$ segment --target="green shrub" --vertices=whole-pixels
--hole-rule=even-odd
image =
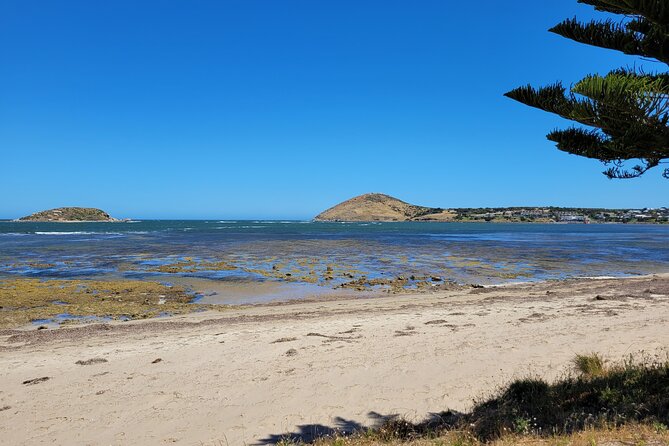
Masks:
[[[461,421],[472,425],[476,436],[483,441],[497,438],[504,432],[543,434],[565,434],[592,427],[613,427],[632,422],[660,423],[665,425],[669,423],[669,362],[642,363],[637,365],[631,360],[608,369],[603,368],[603,359],[598,355],[579,355],[574,361],[581,375],[568,376],[552,384],[536,379],[526,379],[513,382],[496,397],[477,405],[471,413],[464,415]]]

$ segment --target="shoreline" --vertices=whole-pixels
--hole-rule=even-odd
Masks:
[[[473,294],[498,290],[520,290],[530,287],[560,287],[589,282],[669,279],[669,271],[644,274],[619,276],[592,276],[516,281],[494,284],[457,284],[442,280],[430,288],[393,290],[387,289],[371,289],[363,291],[314,284],[277,280],[270,280],[259,282],[224,282],[210,279],[184,276],[166,278],[162,277],[149,277],[129,279],[110,275],[98,277],[64,279],[60,278],[31,278],[0,274],[0,294],[17,287],[32,298],[25,303],[35,299],[44,299],[43,295],[51,289],[59,293],[47,298],[41,306],[34,302],[33,320],[22,325],[9,326],[0,324],[0,335],[14,331],[28,331],[73,328],[94,324],[124,324],[140,321],[166,321],[197,313],[224,314],[232,310],[256,309],[266,307],[286,307],[310,304],[401,298],[420,299],[438,295],[448,296]],[[95,298],[87,304],[83,302],[88,311],[82,311],[82,301],[68,299],[67,292],[62,293],[63,288],[73,291],[82,286],[100,296],[116,293],[124,302],[137,302],[137,293],[146,295],[149,290],[159,297],[156,302],[143,306],[128,307],[126,311],[136,312],[134,315],[106,307],[104,303]],[[171,305],[163,299],[166,295],[158,293],[172,293],[180,305]],[[5,307],[3,318],[19,318],[20,312],[13,316],[11,307]],[[127,290],[129,294],[106,290],[110,287]],[[56,313],[53,307],[42,306],[51,303],[58,305]],[[5,306],[14,298],[5,296]],[[62,302],[55,296],[61,296],[70,303]],[[20,305],[16,311],[23,311]]]
[[[482,220],[350,220],[319,220],[315,219],[307,220],[269,220],[247,219],[234,220],[226,219],[230,221],[241,222],[255,222],[259,221],[272,222],[326,223],[342,223],[340,224],[371,223],[458,223],[523,224],[574,225],[578,226],[586,224],[591,225],[669,225],[669,220],[652,222],[636,221],[624,222],[620,221],[602,222],[597,221],[588,223],[578,222],[542,221],[518,221],[492,220],[488,221]],[[10,219],[0,219],[0,223],[129,223],[147,221],[190,221],[197,222],[222,220],[217,218],[176,220],[170,219],[130,219],[98,220],[32,220]]]
[[[431,412],[468,409],[472,399],[489,394],[512,378],[534,374],[551,380],[563,374],[574,354],[596,351],[615,361],[630,353],[667,354],[669,340],[669,272],[644,277],[555,281],[491,288],[471,288],[423,294],[399,294],[376,298],[284,303],[277,305],[252,305],[221,312],[192,313],[168,318],[69,327],[52,330],[13,330],[0,332],[0,407],[10,407],[0,413],[0,434],[12,444],[72,443],[147,444],[270,444],[284,433],[297,432],[304,426],[342,427],[341,420],[368,427],[375,423],[374,413],[385,415],[397,413],[418,421]],[[33,386],[21,383],[43,377],[50,378]]]

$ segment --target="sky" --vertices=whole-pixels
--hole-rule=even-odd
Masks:
[[[505,91],[529,83],[538,86],[562,80],[568,85],[588,74],[641,63],[633,57],[576,43],[546,31],[550,26],[574,16],[584,19],[602,15],[575,1],[481,0],[475,2],[368,0],[160,0],[70,1],[0,0],[0,218],[15,218],[43,209],[64,206],[97,206],[120,218],[251,218],[306,219],[339,202],[365,192],[383,192],[415,204],[444,207],[518,206],[650,207],[669,206],[669,183],[658,168],[635,180],[607,180],[602,163],[558,151],[545,137],[549,131],[571,123],[503,97]]]

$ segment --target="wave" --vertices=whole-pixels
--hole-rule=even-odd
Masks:
[[[251,221],[251,223],[272,224],[300,224],[310,223],[312,222],[308,221],[286,220],[254,220],[256,221]]]
[[[123,236],[127,234],[147,234],[147,231],[139,231],[117,232],[104,232],[82,231],[69,231],[65,232],[59,231],[37,231],[32,234],[39,235],[53,235],[57,236],[78,235],[102,235]],[[30,235],[29,233],[25,235]]]
[[[79,235],[96,234],[95,232],[83,231],[73,231],[67,232],[51,231],[43,232],[37,231],[33,234],[40,235]]]
[[[218,226],[214,228],[217,229],[240,229],[261,228],[265,228],[268,226],[264,225],[240,225],[238,226]]]

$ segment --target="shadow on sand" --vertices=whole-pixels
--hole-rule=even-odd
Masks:
[[[370,429],[377,429],[394,421],[397,422],[392,425],[401,430],[406,423],[406,428],[414,428],[416,425],[403,421],[400,415],[396,414],[388,415],[383,415],[373,411],[366,416],[372,421],[366,425],[356,421],[350,420],[340,417],[335,417],[333,426],[328,426],[320,424],[315,424],[299,425],[294,432],[278,434],[273,434],[258,441],[255,445],[272,445],[282,441],[310,443],[319,438],[328,437],[332,437],[336,435],[349,435],[358,432],[363,432]],[[427,426],[438,426],[442,427],[448,424],[452,425],[461,414],[450,412],[444,413],[433,413],[420,425]]]

